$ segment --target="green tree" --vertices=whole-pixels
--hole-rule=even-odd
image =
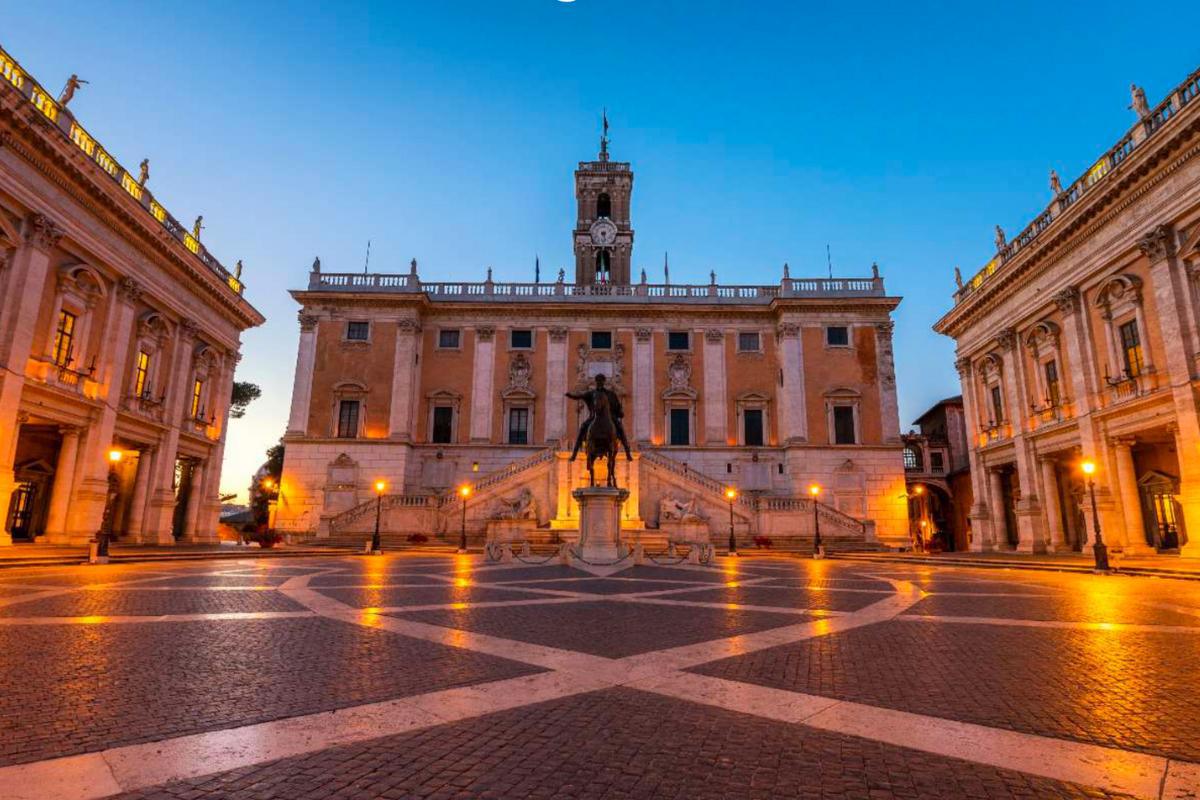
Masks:
[[[266,451],[267,460],[254,474],[248,493],[250,510],[254,513],[257,524],[267,524],[269,516],[268,500],[277,498],[280,490],[280,481],[284,459],[285,447],[281,441]]]
[[[243,417],[249,404],[261,396],[261,390],[259,386],[251,382],[235,381],[232,387],[230,417],[235,418]]]

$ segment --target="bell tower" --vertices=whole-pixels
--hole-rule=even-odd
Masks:
[[[601,284],[630,285],[633,232],[630,221],[630,206],[633,178],[629,162],[610,162],[608,151],[608,121],[605,113],[598,161],[579,162],[575,175],[575,190],[577,202],[577,223],[573,234],[576,263],[575,283],[584,285]]]

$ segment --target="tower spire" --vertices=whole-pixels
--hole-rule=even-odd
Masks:
[[[602,112],[602,134],[600,142],[600,147],[599,160],[602,162],[608,162],[608,136],[609,124],[607,118],[606,107]]]

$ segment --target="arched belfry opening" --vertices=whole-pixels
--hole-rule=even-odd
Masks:
[[[611,218],[611,201],[610,196],[606,193],[600,193],[597,199],[596,208],[596,218]]]
[[[630,219],[633,173],[629,163],[611,160],[608,151],[608,128],[606,115],[598,160],[580,162],[575,173],[576,221],[573,237],[576,282],[582,285],[601,284],[625,286],[630,284],[632,250],[634,235]]]
[[[606,249],[596,250],[595,269],[595,283],[602,283],[606,284],[611,282],[611,272],[610,251]]]

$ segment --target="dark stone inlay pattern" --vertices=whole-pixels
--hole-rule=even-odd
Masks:
[[[515,662],[401,636],[366,627],[317,618],[92,625],[0,626],[0,653],[21,653],[23,669],[9,664],[0,675],[0,767],[328,710],[537,672],[541,670]]]
[[[324,587],[313,587],[322,594],[357,608],[402,606],[439,605],[457,603],[503,602],[537,599],[543,600],[551,599],[549,595],[542,595],[526,592],[478,586],[459,587],[443,584],[425,587],[369,589]]]
[[[659,582],[648,580],[622,580],[597,578],[588,580],[542,582],[517,584],[513,586],[523,586],[527,588],[586,593],[590,594],[609,595],[631,593],[656,592],[666,590],[676,590],[690,588],[683,584]],[[691,596],[685,592],[682,597]]]
[[[889,595],[869,593],[830,592],[792,587],[751,585],[747,586],[725,587],[676,595],[668,595],[663,599],[672,599],[706,602],[734,603],[738,604],[843,611],[855,611],[877,602],[888,599]]]
[[[1200,663],[1199,635],[1074,630],[896,620],[717,661],[692,669],[696,673],[1040,735],[1086,742],[1200,762],[1200,694],[1194,691],[1195,664]]]
[[[1128,797],[848,736],[773,721],[627,689],[613,689],[548,702],[122,795],[120,800],[215,800],[219,798],[253,798],[257,800],[424,798],[431,800],[534,798],[633,798],[681,800],[804,798],[812,800],[1030,800],[1114,800]]]
[[[113,589],[86,589],[28,602],[19,602],[0,608],[0,617],[135,616],[153,616],[179,614],[236,613],[282,611],[306,611],[304,607],[274,590],[228,591],[212,591],[183,589],[167,591],[148,591]]]
[[[1185,626],[1200,626],[1200,616],[1192,615],[1132,602],[1096,602],[1095,598],[1084,595],[1059,594],[1052,597],[1000,597],[932,596],[924,599],[911,608],[908,613],[932,616],[964,616],[995,617],[1027,620]]]
[[[803,622],[794,615],[776,613],[603,601],[599,600],[543,606],[528,606],[397,612],[397,616],[438,625],[610,658],[615,658],[758,631]]]

